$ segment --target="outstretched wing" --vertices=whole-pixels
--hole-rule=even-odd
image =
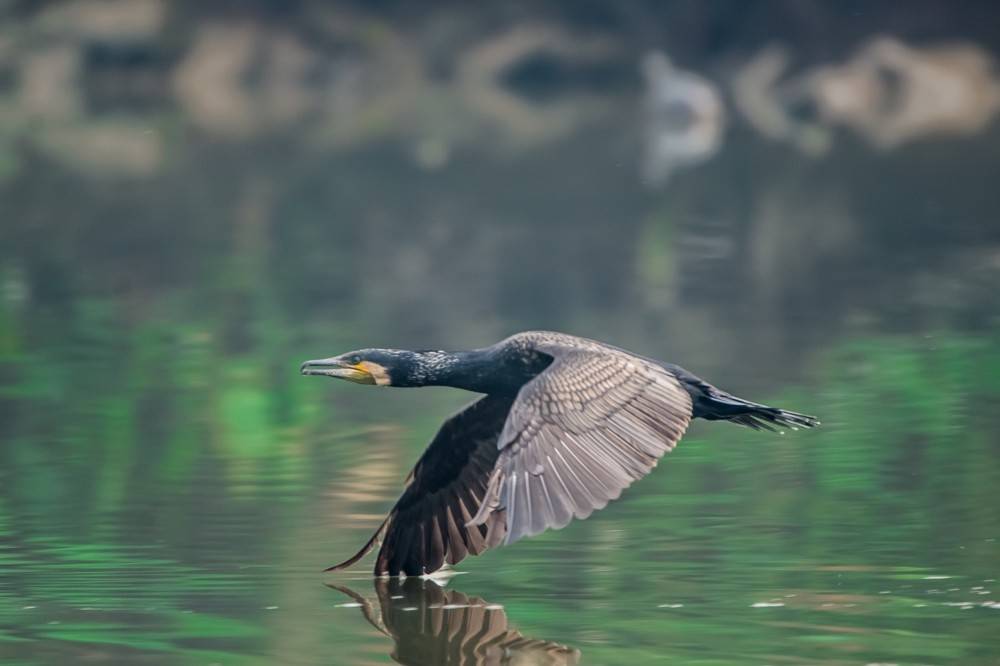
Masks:
[[[581,520],[619,496],[623,489],[649,472],[661,456],[677,444],[692,417],[692,400],[675,376],[659,365],[616,349],[595,344],[583,347],[541,342],[537,349],[554,357],[552,365],[522,387],[499,438],[500,455],[481,506],[471,524],[488,526],[487,545],[507,544],[550,528],[563,528],[574,516]]]
[[[486,536],[489,530],[502,534],[504,526],[491,524],[503,516],[485,520],[480,526],[468,524],[477,513],[499,454],[497,441],[513,401],[511,397],[487,395],[450,418],[444,423],[409,475],[406,488],[381,526],[361,550],[345,562],[330,567],[327,571],[345,568],[360,560],[382,538],[382,543],[375,565],[375,575],[419,575],[436,571],[446,562],[455,564],[470,554],[477,555],[487,549]]]

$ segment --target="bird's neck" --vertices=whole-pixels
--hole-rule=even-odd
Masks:
[[[515,394],[525,382],[529,380],[545,366],[534,367],[520,359],[513,358],[494,347],[476,350],[448,352],[435,352],[437,357],[425,363],[424,385],[453,387],[479,393],[503,394]]]
[[[420,364],[416,379],[422,386],[447,386],[476,392],[487,393],[486,387],[492,372],[492,357],[486,349],[466,351],[433,352],[424,356]]]

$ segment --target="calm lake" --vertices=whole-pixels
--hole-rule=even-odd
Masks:
[[[767,44],[751,40],[726,57],[689,58],[682,76],[662,62],[641,70],[642,51],[619,25],[609,46],[529,31],[460,57],[472,69],[520,47],[529,55],[493,90],[467,69],[443,64],[463,43],[448,21],[408,42],[399,19],[358,28],[364,48],[303,9],[251,17],[246,30],[201,16],[193,43],[177,39],[169,20],[124,42],[83,19],[20,13],[10,35],[48,35],[49,42],[16,41],[13,76],[0,75],[0,97],[15,116],[31,99],[18,82],[39,76],[78,101],[0,129],[0,661],[4,664],[663,664],[985,665],[1000,663],[1000,192],[995,183],[1000,128],[981,107],[983,123],[894,121],[929,69],[965,90],[1000,84],[974,62],[993,59],[975,38],[958,43],[976,57],[948,58],[924,43],[867,47],[879,32],[801,57],[786,75],[799,82],[767,93],[791,109],[781,137],[757,123],[746,71]],[[365,543],[397,497],[409,469],[443,420],[473,397],[450,389],[389,390],[298,375],[300,362],[363,347],[474,349],[523,329],[552,329],[592,337],[679,364],[739,396],[819,416],[822,428],[779,434],[699,421],[652,473],[590,519],[463,561],[449,582],[372,580],[370,557],[348,572],[321,573]],[[851,87],[864,62],[900,63],[877,121],[830,120],[822,78]],[[249,42],[274,66],[233,83],[208,64],[250,57]],[[568,65],[530,57],[538,33]],[[57,72],[69,52],[82,73],[68,84]],[[323,39],[350,41],[351,49],[325,48]],[[327,67],[295,69],[306,57]]]

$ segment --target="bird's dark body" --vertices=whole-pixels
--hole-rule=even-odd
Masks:
[[[394,386],[450,386],[486,395],[446,420],[410,474],[403,494],[372,538],[354,557],[330,569],[349,567],[383,539],[375,565],[376,575],[423,574],[496,546],[589,516],[654,467],[660,457],[675,446],[691,419],[726,420],[755,429],[775,430],[779,427],[813,427],[819,422],[812,417],[743,400],[715,387],[682,368],[595,341],[559,333],[536,331],[520,333],[484,349],[458,352],[369,349],[304,364],[302,372]]]
[[[482,350],[449,353],[458,361],[430,383],[414,386],[447,386],[485,394],[515,396],[522,386],[546,369],[552,362],[552,357],[515,338],[506,340]],[[656,364],[675,376],[691,397],[693,410],[692,418],[704,418],[708,420],[721,420],[755,411],[763,406],[740,399],[721,391],[678,365],[663,362],[650,358],[633,355],[652,364]],[[611,349],[632,354],[619,348],[607,345]]]

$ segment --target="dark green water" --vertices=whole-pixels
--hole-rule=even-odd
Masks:
[[[345,586],[380,607],[365,567],[351,575],[323,576],[318,571],[359,545],[388,505],[408,465],[456,396],[349,392],[358,388],[297,379],[287,367],[290,416],[280,420],[282,393],[244,379],[221,384],[199,381],[195,360],[149,350],[104,387],[84,376],[97,362],[80,358],[67,387],[20,385],[19,431],[6,447],[0,515],[0,647],[7,663],[383,663],[393,650],[404,663],[436,663],[425,655],[457,654],[499,641],[509,625],[528,638],[570,646],[588,663],[994,663],[1000,645],[997,570],[997,413],[967,407],[976,396],[997,395],[1000,350],[987,340],[953,337],[913,340],[895,336],[836,349],[812,378],[769,391],[764,380],[758,392],[824,415],[823,430],[768,436],[718,424],[698,426],[652,475],[592,519],[465,563],[443,595],[432,582],[381,595],[396,643],[368,626],[355,599],[325,585]],[[526,663],[573,663],[576,653],[536,642],[513,642]],[[136,378],[187,363],[190,374],[171,374],[169,391],[159,381],[135,386]],[[374,424],[345,416],[341,403],[353,399]],[[20,372],[50,374],[52,363],[24,363]],[[85,383],[67,403],[48,393]],[[255,375],[250,366],[222,369],[236,377]]]
[[[74,130],[121,121],[120,112],[163,142],[156,166],[137,174],[95,164],[83,169],[39,138],[55,124],[5,129],[0,180],[0,662],[6,664],[310,664],[453,663],[983,665],[1000,663],[1000,193],[994,182],[1000,136],[995,123],[976,133],[922,137],[879,151],[849,133],[832,132],[830,151],[814,158],[757,135],[735,119],[719,153],[656,188],[641,183],[641,96],[634,76],[628,84],[559,99],[591,114],[519,144],[453,113],[451,97],[427,122],[424,97],[399,103],[420,117],[358,125],[356,138],[321,143],[309,122],[235,137],[197,124],[168,92],[136,107],[100,107],[101,95],[140,95],[145,88],[97,87]],[[482,346],[529,327],[587,335],[678,363],[741,396],[820,416],[822,429],[780,435],[699,422],[653,473],[589,520],[466,561],[445,589],[425,582],[375,583],[368,560],[346,575],[320,572],[358,549],[391,505],[407,472],[444,418],[470,398],[449,390],[381,390],[297,375],[300,361],[367,346],[456,349]],[[414,160],[414,145],[428,136],[452,146],[443,162]]]
[[[593,518],[466,562],[444,592],[414,582],[403,590],[375,590],[366,565],[347,575],[322,575],[320,569],[354,551],[390,505],[408,468],[444,416],[465,399],[455,392],[383,390],[297,376],[297,360],[366,343],[405,339],[393,331],[341,332],[329,321],[262,321],[245,348],[235,352],[224,342],[229,315],[203,314],[200,320],[154,314],[132,322],[112,300],[73,300],[70,320],[58,322],[52,310],[7,307],[4,322],[4,439],[0,502],[0,651],[6,663],[350,664],[387,663],[392,652],[404,663],[444,663],[446,654],[508,655],[512,663],[658,663],[991,664],[1000,652],[999,412],[1000,346],[995,333],[941,325],[932,332],[867,331],[863,334],[830,334],[786,354],[792,367],[766,364],[737,330],[722,330],[676,343],[648,339],[632,344],[643,352],[705,358],[706,375],[751,397],[819,414],[825,423],[819,431],[769,434],[701,422],[651,475]],[[383,635],[367,622],[357,599],[326,585],[345,586],[371,603],[370,616],[385,623]]]

